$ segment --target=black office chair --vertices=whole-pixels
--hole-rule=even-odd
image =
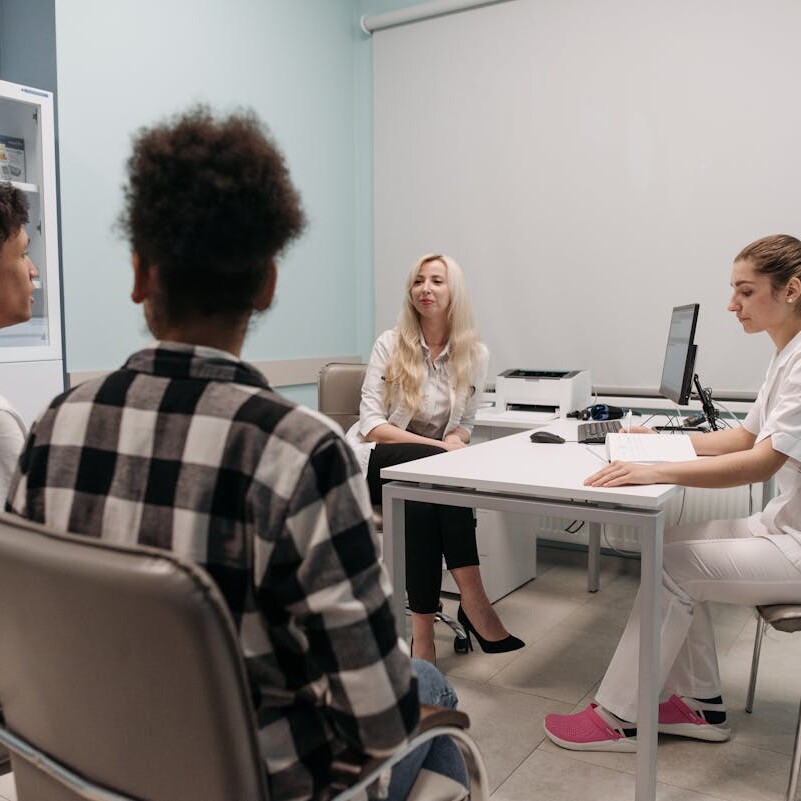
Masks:
[[[0,696],[4,702],[5,725],[0,728],[0,742],[10,749],[18,801],[179,801],[183,799],[268,801],[263,761],[259,752],[251,697],[235,629],[219,589],[202,569],[160,549],[118,546],[90,538],[65,535],[9,515],[0,514]],[[329,798],[353,799],[381,773],[422,742],[440,734],[451,736],[464,751],[473,797],[487,799],[486,771],[473,741],[456,725],[466,725],[466,716],[451,710],[436,710],[409,744],[383,763],[339,764]],[[451,798],[463,798],[461,785]],[[435,774],[420,774],[423,783]]]
[[[345,432],[359,419],[359,409],[361,398],[361,390],[367,368],[367,364],[355,363],[330,363],[322,367],[318,377],[318,410],[339,424]],[[435,615],[435,620],[444,623],[454,632],[454,650],[458,653],[468,653],[467,633],[459,622],[445,613],[441,603]],[[378,532],[382,531],[383,518],[381,506],[373,506],[373,519],[375,527]],[[411,614],[407,603],[406,614]]]

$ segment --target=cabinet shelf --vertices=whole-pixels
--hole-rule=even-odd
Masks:
[[[11,181],[11,185],[23,192],[30,194],[38,194],[40,190],[38,184],[20,182],[16,181]]]

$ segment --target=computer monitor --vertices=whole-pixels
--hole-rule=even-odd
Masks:
[[[699,308],[698,303],[673,308],[672,312],[660,386],[660,394],[680,405],[687,405],[691,393],[696,353],[694,338]]]

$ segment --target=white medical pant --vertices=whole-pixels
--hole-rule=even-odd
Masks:
[[[711,521],[703,524],[674,527],[665,532],[661,602],[661,662],[660,683],[663,700],[673,694],[699,698],[711,698],[721,694],[719,673],[708,601],[754,606],[768,604],[801,602],[801,572],[769,538],[751,535],[745,519]],[[622,719],[635,722],[637,717],[639,642],[639,592],[626,627],[596,696],[597,702]]]

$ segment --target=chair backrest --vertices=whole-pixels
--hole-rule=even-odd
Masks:
[[[237,637],[224,600],[207,573],[169,553],[155,549],[121,547],[85,537],[68,536],[9,515],[0,514],[0,692],[7,730],[84,779],[125,796],[160,801],[183,799],[242,799],[266,801],[264,767],[259,755],[251,699]],[[68,801],[86,797],[16,754],[12,758],[19,801],[39,800]]]
[[[318,379],[318,410],[335,421],[346,431],[358,420],[361,395],[361,389],[366,371],[368,365],[355,363],[329,363],[321,369]]]

